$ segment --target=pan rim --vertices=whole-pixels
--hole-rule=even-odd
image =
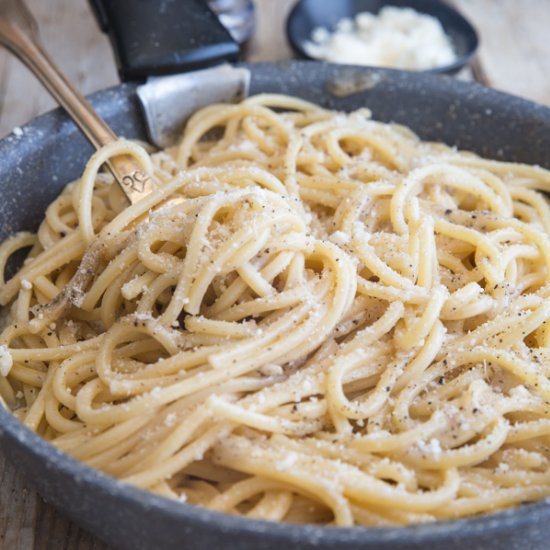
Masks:
[[[331,527],[311,525],[298,525],[245,518],[211,510],[182,502],[174,507],[174,501],[120,481],[73,458],[30,430],[7,410],[0,406],[0,440],[8,440],[45,462],[46,468],[55,468],[68,479],[72,479],[84,488],[89,484],[94,485],[112,498],[119,500],[120,506],[132,501],[147,510],[155,509],[177,521],[183,519],[201,523],[206,527],[217,529],[222,533],[231,531],[249,535],[268,534],[283,540],[323,540],[323,544],[343,544],[347,542],[371,544],[385,544],[402,540],[418,543],[435,542],[457,536],[473,538],[481,534],[486,536],[503,529],[507,524],[515,529],[550,518],[550,497],[543,500],[477,516],[396,527]]]

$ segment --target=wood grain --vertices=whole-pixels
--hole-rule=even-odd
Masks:
[[[550,105],[550,57],[548,53],[547,30],[550,26],[550,0],[453,0],[454,4],[473,20],[481,34],[480,60],[487,77],[495,87]],[[87,93],[115,84],[118,80],[111,51],[107,40],[99,31],[85,0],[26,0],[40,24],[43,42],[62,68],[81,90]],[[108,550],[107,546],[71,523],[35,494],[4,459],[0,450],[0,550]],[[53,107],[54,103],[30,73],[16,60],[0,49],[0,136]],[[256,0],[257,16],[255,37],[247,47],[247,58],[253,61],[269,61],[289,58],[292,54],[284,36],[284,22],[288,12],[296,0]]]
[[[41,37],[46,48],[69,78],[85,94],[119,83],[113,59],[113,55],[107,39],[100,31],[94,19],[86,0],[27,0],[26,2],[39,24]],[[32,74],[12,55],[0,48],[0,136],[9,133],[12,129],[53,108],[55,103]]]
[[[282,60],[292,58],[293,53],[286,39],[286,35],[284,30],[287,16],[291,8],[296,4],[296,0],[256,0],[255,4],[257,9],[256,25],[254,35],[247,48],[246,55],[248,60],[253,62],[272,61]]]
[[[454,4],[474,23],[480,33],[481,41],[478,56],[489,83],[494,87],[550,106],[550,48],[548,40],[548,29],[550,29],[550,1],[544,0],[454,0]]]

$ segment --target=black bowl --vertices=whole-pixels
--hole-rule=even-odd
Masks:
[[[414,9],[418,12],[432,16],[439,20],[445,32],[449,37],[457,56],[456,60],[451,64],[419,72],[429,72],[455,74],[469,62],[477,49],[479,42],[478,34],[471,24],[457,11],[440,0],[300,0],[293,9],[288,17],[286,30],[288,39],[295,52],[302,58],[312,59],[304,49],[304,44],[310,39],[312,30],[317,27],[322,27],[333,30],[338,22],[344,18],[352,18],[359,13],[363,12],[378,13],[384,6],[409,7]]]

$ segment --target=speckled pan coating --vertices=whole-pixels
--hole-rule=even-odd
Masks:
[[[396,529],[340,529],[292,526],[240,519],[169,501],[119,483],[69,458],[29,431],[7,412],[0,409],[0,448],[47,500],[61,509],[76,522],[116,548],[137,550],[146,549],[176,549],[277,550],[281,548],[391,550],[414,549],[447,550],[548,549],[547,525],[550,520],[550,503],[542,502],[479,518]],[[513,97],[444,77],[395,71],[348,68],[309,62],[252,65],[252,93],[265,92],[288,93],[318,102],[330,108],[349,110],[368,105],[376,119],[406,123],[424,139],[439,140],[492,157],[550,166],[550,109]],[[16,230],[36,228],[43,216],[45,208],[65,184],[80,174],[91,149],[63,113],[56,111],[39,118],[23,128],[23,135],[12,134],[0,142],[0,240]],[[118,133],[127,137],[145,137],[132,85],[123,85],[91,96],[93,103]],[[356,89],[364,90],[341,98],[334,96],[326,90],[348,95]]]

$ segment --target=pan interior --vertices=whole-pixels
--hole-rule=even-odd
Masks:
[[[544,536],[541,530],[550,516],[550,506],[540,503],[482,518],[400,529],[332,529],[275,525],[242,520],[184,506],[174,507],[171,502],[120,484],[63,455],[29,432],[5,411],[0,409],[0,439],[3,451],[34,484],[39,492],[80,524],[119,548],[191,548],[190,540],[204,544],[219,544],[222,540],[230,548],[259,548],[277,548],[281,542],[297,544],[305,548],[439,548],[498,548],[503,535],[510,544],[530,541],[530,548],[543,548]],[[252,65],[251,93],[270,92],[294,95],[319,103],[329,108],[347,111],[366,106],[372,110],[374,119],[407,124],[424,139],[440,141],[490,157],[550,166],[550,110],[523,100],[451,79],[396,71],[363,69],[308,62]],[[0,142],[0,193],[0,240],[16,231],[36,229],[46,207],[66,184],[80,174],[91,150],[64,114],[57,111],[39,118],[24,128],[22,136],[11,135]],[[123,85],[93,96],[93,103],[118,134],[130,138],[145,138],[145,132],[132,85]],[[147,522],[135,522],[145,514],[149,515]]]

